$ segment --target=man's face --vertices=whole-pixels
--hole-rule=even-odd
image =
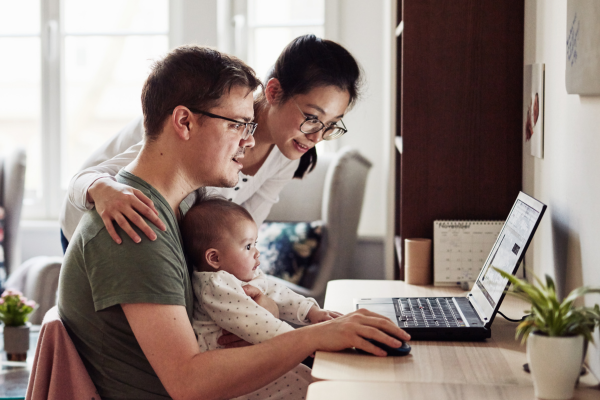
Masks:
[[[251,135],[247,140],[242,140],[240,125],[223,119],[205,117],[200,114],[195,114],[196,121],[201,121],[193,135],[192,145],[198,150],[195,162],[198,167],[196,171],[199,180],[204,186],[233,187],[238,183],[238,174],[242,167],[242,161],[245,148],[254,146],[254,139]],[[253,100],[252,94],[246,87],[234,86],[230,92],[223,95],[219,105],[203,111],[238,121],[250,122],[254,119]]]

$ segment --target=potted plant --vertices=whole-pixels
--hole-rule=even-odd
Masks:
[[[0,319],[4,324],[4,349],[7,354],[8,361],[25,361],[27,353],[29,349],[29,329],[31,324],[27,321],[31,313],[36,309],[37,305],[35,301],[29,300],[19,291],[7,289],[0,298]]]
[[[535,285],[495,268],[500,274],[511,282],[514,290],[509,293],[525,300],[531,305],[530,314],[517,326],[516,337],[522,337],[522,342],[527,342],[527,359],[533,380],[536,397],[546,399],[572,399],[575,384],[580,373],[587,341],[593,342],[592,332],[600,323],[600,308],[597,303],[594,307],[576,306],[574,303],[576,299],[590,293],[600,293],[600,288],[581,287],[574,290],[561,302],[557,299],[555,283],[552,278],[546,274],[545,283],[535,276]]]

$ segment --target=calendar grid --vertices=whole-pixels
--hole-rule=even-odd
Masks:
[[[473,221],[435,220],[434,225],[434,238],[433,242],[434,250],[434,286],[457,286],[464,282],[474,282],[479,274],[491,249],[502,228],[504,221]]]

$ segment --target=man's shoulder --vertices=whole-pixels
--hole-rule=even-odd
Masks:
[[[102,230],[106,230],[103,220],[94,207],[94,209],[85,212],[75,232],[71,241],[76,240],[76,236],[79,235],[84,245],[91,241],[95,239]]]
[[[98,267],[107,269],[107,263],[119,268],[118,266],[133,266],[143,264],[147,268],[155,268],[162,269],[171,265],[180,268],[187,266],[184,253],[181,245],[178,232],[172,232],[178,227],[168,224],[167,232],[160,230],[148,221],[146,221],[156,234],[156,239],[152,242],[132,223],[132,227],[142,239],[140,243],[136,243],[113,221],[116,232],[122,239],[121,245],[114,242],[107,230],[102,219],[95,210],[91,210],[83,217],[72,239],[74,246],[73,252],[77,259],[85,263],[88,272]],[[164,220],[163,215],[159,217]]]

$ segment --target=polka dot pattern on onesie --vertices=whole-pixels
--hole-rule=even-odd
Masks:
[[[246,295],[242,285],[246,284],[225,271],[211,272],[193,272],[193,286],[195,297],[193,319],[193,325],[201,351],[207,351],[222,348],[217,342],[224,329],[253,344],[257,344],[283,333],[294,330],[291,326],[282,320],[286,320],[297,324],[307,324],[306,317],[311,307],[318,306],[315,300],[300,296],[284,286],[268,280],[262,271],[257,270],[254,279],[248,283],[258,288],[278,305],[281,320],[276,318]],[[300,364],[286,374],[260,389],[237,399],[305,399],[308,386],[312,381],[309,368]]]

